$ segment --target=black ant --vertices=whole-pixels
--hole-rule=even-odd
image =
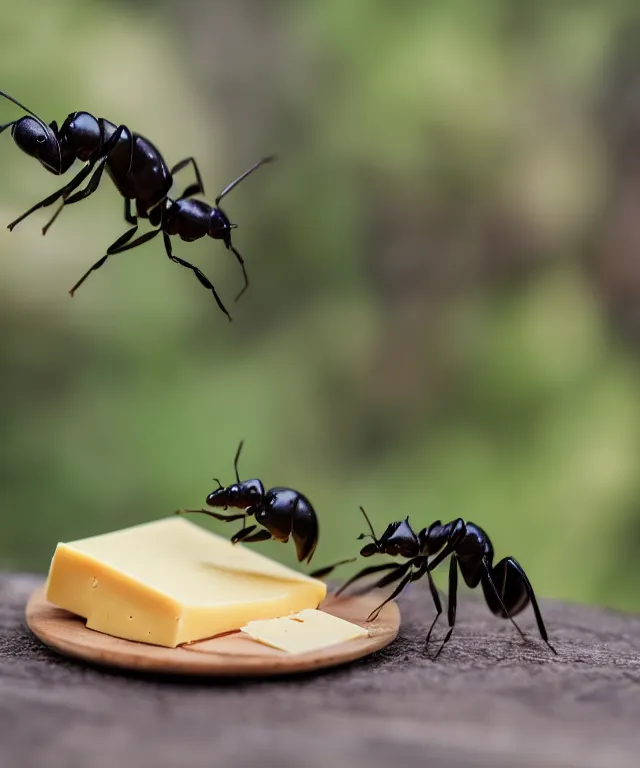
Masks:
[[[275,487],[265,491],[262,481],[258,479],[240,480],[238,469],[238,462],[244,442],[240,442],[234,461],[236,483],[224,488],[217,478],[214,478],[219,487],[207,496],[206,502],[208,506],[226,509],[230,508],[244,510],[238,514],[225,515],[204,509],[194,510],[178,510],[176,514],[193,513],[202,513],[221,521],[229,522],[243,520],[243,527],[231,537],[232,543],[242,542],[247,543],[264,541],[272,539],[285,543],[292,537],[295,545],[298,561],[310,561],[317,545],[319,534],[317,516],[309,500],[297,491],[282,487]],[[264,528],[259,530],[257,524],[245,527],[246,517],[252,517]]]
[[[126,251],[144,244],[162,232],[166,253],[170,260],[192,270],[202,285],[211,291],[219,307],[230,321],[230,316],[212,284],[198,268],[173,254],[170,236],[177,235],[184,241],[191,242],[206,236],[223,240],[227,248],[233,251],[241,265],[245,281],[244,287],[236,297],[236,302],[248,287],[249,283],[243,260],[240,254],[231,244],[230,231],[238,225],[231,224],[225,213],[218,207],[221,199],[250,174],[262,165],[276,159],[272,155],[259,161],[229,184],[215,199],[215,208],[203,201],[190,199],[185,195],[175,200],[167,198],[149,212],[148,217],[152,225],[158,228],[131,240],[138,228],[137,223],[120,237],[107,249],[107,253],[92,266],[87,271],[73,287],[70,292],[72,296],[92,272],[103,266],[109,256]]]
[[[202,285],[211,290],[220,309],[231,319],[211,283],[198,268],[172,254],[167,235],[177,235],[189,242],[208,235],[215,239],[221,239],[238,260],[243,273],[244,285],[237,297],[236,302],[249,285],[243,258],[231,243],[231,230],[236,227],[218,206],[223,197],[258,167],[275,159],[271,156],[263,159],[227,186],[218,196],[214,208],[203,202],[186,199],[205,192],[196,160],[190,156],[169,169],[158,149],[146,138],[129,130],[124,124],[118,126],[103,118],[97,118],[86,112],[70,113],[59,130],[55,121],[48,125],[33,112],[8,94],[0,91],[1,95],[30,114],[0,126],[0,133],[11,126],[11,134],[17,146],[55,175],[64,175],[76,160],[87,162],[86,166],[63,187],[33,206],[8,226],[10,230],[36,210],[49,206],[61,198],[62,203],[42,230],[45,235],[64,207],[85,199],[97,190],[105,169],[125,201],[125,220],[133,226],[107,249],[106,255],[95,264],[70,291],[72,296],[90,272],[102,266],[109,256],[143,244],[162,231],[165,235],[165,249],[171,260],[192,270]],[[173,184],[173,176],[191,164],[194,168],[196,183],[188,186],[177,200],[169,201],[168,194]],[[159,229],[130,242],[138,228],[138,218],[149,218]],[[92,173],[89,183],[82,191],[71,194]],[[136,216],[131,211],[132,200],[136,205]]]
[[[371,542],[362,547],[360,554],[364,557],[380,554],[408,558],[404,564],[389,563],[365,568],[349,579],[337,590],[336,596],[355,582],[369,575],[387,570],[391,571],[366,590],[384,587],[400,580],[391,595],[371,613],[367,620],[373,620],[385,604],[397,597],[409,583],[427,576],[436,611],[436,615],[426,637],[427,648],[435,625],[442,611],[440,598],[430,573],[450,555],[448,615],[449,630],[433,659],[437,658],[452,634],[456,618],[458,574],[458,567],[466,584],[472,589],[481,584],[486,602],[492,613],[501,618],[509,619],[524,641],[525,637],[513,618],[531,602],[541,637],[553,653],[558,654],[548,641],[547,632],[532,587],[524,570],[513,557],[506,557],[493,566],[494,550],[488,535],[476,524],[458,519],[446,524],[436,521],[416,534],[407,519],[391,523],[378,539],[365,510],[360,507],[370,530],[370,534],[361,534],[358,539],[371,538]],[[336,566],[329,566],[326,575]],[[428,556],[434,556],[428,563]]]

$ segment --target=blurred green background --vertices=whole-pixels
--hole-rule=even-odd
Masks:
[[[356,553],[362,503],[378,528],[408,513],[415,526],[462,516],[486,528],[500,557],[512,553],[525,567],[539,595],[640,610],[640,472],[640,10],[635,0],[592,2],[368,0],[222,0],[216,1],[0,0],[0,86],[49,121],[85,109],[152,138],[170,165],[191,154],[199,160],[209,202],[226,183],[266,153],[280,157],[233,192],[223,207],[238,226],[233,241],[245,256],[252,286],[237,305],[232,300],[242,283],[238,265],[219,242],[174,243],[175,253],[198,264],[215,283],[235,319],[230,325],[191,274],[167,261],[160,240],[112,259],[70,299],[68,289],[125,229],[121,199],[107,177],[95,196],[65,211],[44,239],[40,233],[50,210],[29,217],[12,233],[0,227],[1,323],[0,567],[45,571],[56,543],[171,514],[177,507],[202,505],[216,475],[230,483],[235,446],[245,438],[241,474],[298,488],[312,499],[323,533],[313,566]],[[0,220],[6,224],[63,183],[17,149],[7,131],[0,138]],[[265,542],[257,548],[292,566],[293,548]],[[16,118],[21,110],[2,100],[0,123]],[[227,535],[231,526],[210,524]]]

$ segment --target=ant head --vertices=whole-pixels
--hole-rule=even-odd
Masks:
[[[209,224],[208,234],[211,238],[223,240],[228,249],[231,245],[231,230],[238,226],[231,223],[224,211],[218,207],[212,209]]]
[[[227,487],[223,487],[219,482],[220,487],[209,494],[206,500],[207,505],[214,507],[228,507],[240,509],[247,509],[254,506],[260,502],[264,496],[264,487],[261,481],[257,479],[252,479],[235,483]]]
[[[380,551],[377,543],[371,542],[362,547],[359,554],[363,557],[369,557],[373,555],[378,554]],[[362,539],[367,535],[363,533],[359,538]]]
[[[31,116],[26,116],[16,121],[12,128],[12,135],[15,142],[20,149],[30,156],[38,159],[43,166],[52,173],[60,174],[62,165],[60,144],[56,135],[52,128],[48,126],[43,122]]]

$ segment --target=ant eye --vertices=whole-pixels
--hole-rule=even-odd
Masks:
[[[46,142],[46,138],[44,135],[40,135],[36,137],[36,140],[38,144],[42,144]]]

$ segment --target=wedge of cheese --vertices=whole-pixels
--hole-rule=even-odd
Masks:
[[[275,562],[240,544],[233,545],[227,540],[181,517],[173,517],[69,543],[58,544],[52,560],[47,583],[47,599],[54,604],[86,619],[88,628],[124,639],[171,647],[239,629],[249,621],[279,617],[308,608],[316,608],[327,594],[325,584]]]
[[[312,609],[307,609],[295,614],[268,620],[255,620],[242,627],[242,631],[260,643],[291,653],[300,653],[318,650],[340,643],[359,638],[369,637],[368,631],[360,626],[328,613]]]

